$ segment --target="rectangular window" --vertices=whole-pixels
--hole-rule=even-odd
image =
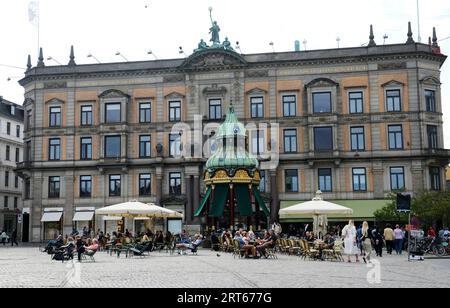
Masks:
[[[20,125],[16,125],[16,137],[19,138],[20,138],[21,133],[21,129]]]
[[[92,189],[92,177],[90,176],[80,176],[80,197],[84,198],[91,197]]]
[[[7,135],[10,135],[11,133],[11,123],[9,122],[7,122]]]
[[[352,172],[353,174],[353,191],[358,192],[363,192],[367,191],[366,174],[366,169],[364,168],[353,168]]]
[[[140,136],[139,139],[139,157],[142,158],[147,158],[151,157],[151,137],[150,135],[146,135],[144,136]]]
[[[285,192],[298,192],[299,187],[298,178],[298,170],[285,170]]]
[[[169,101],[169,120],[170,122],[174,122],[181,121],[181,101]]]
[[[17,188],[19,187],[19,176],[17,175],[15,175],[14,187]]]
[[[386,93],[387,107],[387,111],[390,112],[399,112],[402,110],[401,105],[401,103],[400,90],[387,90]]]
[[[8,196],[4,196],[4,208],[8,208],[9,206],[9,200]]]
[[[27,129],[31,129],[32,123],[32,111],[30,110],[28,110],[27,113],[26,123],[26,127]]]
[[[18,197],[14,197],[14,209],[17,209],[18,207]]]
[[[181,156],[181,135],[179,134],[169,134],[169,156],[173,157],[177,157]]]
[[[16,148],[15,153],[15,161],[16,163],[20,161],[20,148]]]
[[[6,160],[9,161],[10,161],[10,147],[8,144],[6,147]]]
[[[53,161],[62,159],[61,158],[61,142],[59,138],[49,139],[49,160]]]
[[[332,127],[318,127],[314,128],[314,137],[315,151],[332,151],[333,149],[333,131]]]
[[[264,170],[260,170],[260,175],[261,179],[259,187],[260,192],[266,192],[266,171]]]
[[[81,106],[81,125],[84,126],[92,126],[93,124],[93,115],[92,110],[94,108],[90,105],[86,106]]]
[[[318,169],[319,185],[319,190],[323,192],[332,192],[332,169],[326,168],[322,169]]]
[[[390,170],[391,186],[391,190],[401,190],[405,189],[405,183],[404,168],[402,167],[391,167]]]
[[[147,103],[140,103],[139,106],[139,122],[142,123],[151,123],[151,103],[149,102]]]
[[[363,99],[363,92],[349,92],[349,110],[351,114],[361,113],[365,112],[364,111],[363,105],[364,107]]]
[[[263,97],[252,97],[250,98],[251,118],[263,118],[264,116],[264,101]]]
[[[112,197],[117,197],[121,196],[121,175],[110,175],[109,178],[109,196]]]
[[[142,196],[150,196],[151,194],[151,175],[149,174],[140,174],[139,177],[139,195]]]
[[[295,129],[288,129],[284,130],[284,152],[287,153],[296,153],[297,151],[297,130]]]
[[[351,146],[351,150],[354,151],[364,151],[365,149],[365,131],[364,127],[351,127],[350,132]]]
[[[181,173],[170,173],[169,176],[169,182],[170,194],[173,195],[181,195]]]
[[[108,103],[106,104],[105,105],[105,123],[120,123],[121,121],[121,104],[119,103]]]
[[[283,97],[282,95],[283,109],[283,116],[286,117],[295,117],[296,115],[297,103],[297,99],[295,95],[284,95]]]
[[[61,126],[61,107],[50,107],[50,111],[49,124],[50,127],[57,127]]]
[[[25,145],[26,149],[26,161],[30,162],[33,158],[32,156],[32,152],[31,141],[27,141]]]
[[[332,92],[321,92],[319,93],[314,93],[312,94],[313,104],[313,113],[330,113],[332,112],[331,93]]]
[[[80,159],[83,160],[91,160],[92,158],[92,138],[90,137],[84,137],[80,139],[81,148],[80,151]]]
[[[265,146],[265,131],[263,130],[254,130],[250,132],[251,136],[251,142],[252,140],[251,147],[251,153],[254,155],[259,155],[263,153],[264,153],[265,149],[264,144]]]
[[[55,176],[53,177],[49,177],[49,186],[48,197],[51,198],[59,198],[60,196],[60,178],[59,176]]]
[[[440,168],[438,167],[430,167],[430,178],[431,190],[436,191],[441,191],[441,175]]]
[[[218,120],[222,118],[222,103],[221,99],[210,99],[209,102],[209,119],[214,120]]]
[[[428,141],[428,146],[430,150],[433,149],[438,149],[438,135],[437,126],[432,125],[428,125],[427,127]]]
[[[9,187],[9,171],[5,171],[5,187]]]
[[[403,148],[403,139],[402,126],[400,125],[390,125],[388,126],[389,140],[389,149],[392,150],[402,150]]]
[[[436,98],[435,91],[429,90],[425,90],[426,112],[436,112]]]
[[[119,159],[121,156],[121,137],[119,136],[105,136],[105,158],[112,158]]]
[[[25,179],[25,199],[29,200],[31,197],[31,181],[28,177],[28,179]]]

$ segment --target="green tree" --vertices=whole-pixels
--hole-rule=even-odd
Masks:
[[[423,191],[418,194],[413,198],[412,205],[413,211],[416,216],[418,216],[422,223],[427,226],[434,226],[434,228],[439,221],[445,226],[449,226],[450,212],[450,192],[441,192]]]
[[[375,216],[377,222],[394,222],[404,224],[408,223],[408,214],[399,212],[396,209],[396,195],[391,193],[390,198],[391,202],[386,206],[385,207],[374,212],[374,216]]]

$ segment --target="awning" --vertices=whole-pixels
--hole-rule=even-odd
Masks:
[[[237,201],[240,212],[240,216],[245,217],[251,216],[253,215],[253,211],[252,209],[249,189],[247,184],[235,184],[234,187]]]
[[[212,189],[213,188],[209,187],[204,198],[203,199],[201,204],[197,211],[196,211],[194,215],[195,217],[199,217],[203,211],[206,204],[210,196]]]
[[[118,216],[103,216],[103,220],[106,221],[121,221],[122,219],[122,217]]]
[[[150,218],[148,217],[135,217],[134,220],[137,221],[143,221],[150,220]]]
[[[259,192],[256,186],[253,186],[253,193],[260,208],[265,214],[268,218],[270,216],[270,212],[268,208],[266,207],[265,203],[261,197]]]
[[[379,200],[331,200],[331,202],[353,209],[353,213],[352,217],[354,220],[361,221],[365,220],[370,221],[375,221],[374,213],[376,210],[381,209],[387,205],[392,201],[389,200],[381,199]],[[302,222],[307,222],[312,221],[312,218],[286,218],[280,217],[281,222],[289,223]],[[307,200],[302,201],[296,200],[298,201],[280,201],[280,208],[286,208],[293,205],[303,202],[307,202]],[[344,221],[348,219],[341,216],[335,216],[331,215],[327,217],[329,222],[338,221]]]
[[[59,222],[61,219],[63,212],[45,212],[42,217],[41,220],[41,222]]]
[[[94,214],[94,212],[92,211],[88,211],[84,212],[76,212],[74,216],[73,221],[92,221]]]
[[[211,217],[220,217],[223,215],[225,204],[228,194],[229,189],[229,185],[227,184],[217,184],[216,187],[214,191],[214,196],[209,215]]]

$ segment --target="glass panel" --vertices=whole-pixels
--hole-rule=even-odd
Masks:
[[[316,151],[332,151],[333,149],[333,140],[332,127],[316,127],[318,128],[314,128],[314,132],[315,148]]]
[[[331,99],[331,92],[325,92],[321,93],[314,93],[312,94],[313,98],[313,112],[316,113],[328,113],[332,112]]]
[[[112,104],[106,104],[106,122],[109,123],[117,123],[121,121],[121,104],[119,103],[116,103]]]
[[[110,158],[120,158],[121,156],[121,137],[119,136],[106,136],[105,139],[105,157]]]

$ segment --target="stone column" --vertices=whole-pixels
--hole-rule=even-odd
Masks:
[[[74,206],[74,177],[72,173],[68,172],[63,176],[64,182],[64,193],[63,198],[64,196],[65,202],[63,216],[63,227],[62,229],[63,235],[70,234],[73,229],[73,219],[75,210]]]
[[[412,183],[412,187],[410,189],[414,192],[418,192],[422,190],[427,188],[425,183],[427,178],[425,175],[425,169],[422,165],[422,161],[412,161],[411,172]],[[408,190],[408,181],[406,181],[406,187]],[[405,179],[408,179],[407,174],[406,174],[405,175]]]
[[[271,213],[270,218],[270,223],[272,223],[279,220],[279,216],[278,213],[280,209],[279,197],[278,196],[279,193],[277,187],[277,174],[276,170],[274,171],[270,171],[271,185],[271,190],[270,190],[272,198],[271,209],[270,208]]]
[[[30,223],[31,229],[30,227],[29,242],[40,242],[43,237],[43,225],[41,222],[43,212],[42,203],[42,195],[43,179],[41,173],[36,172],[32,173],[31,184],[31,194],[32,200],[30,212]]]
[[[194,183],[193,186],[194,187],[193,192],[193,205],[192,207],[194,212],[199,208],[200,204],[200,179],[199,175],[194,175],[193,178]],[[198,223],[198,219],[193,218],[195,219]]]
[[[160,202],[162,197],[162,179],[163,181],[162,167],[156,167],[156,204],[159,206],[161,206]]]
[[[192,196],[193,198],[192,187],[192,182],[191,175],[186,174],[185,177],[186,198],[187,200],[185,210],[185,224],[187,225],[191,225],[192,223],[193,211]]]
[[[384,198],[384,171],[382,162],[374,162],[373,164],[373,168],[372,173],[373,171],[374,191],[374,196],[377,200],[379,197],[379,199]]]

